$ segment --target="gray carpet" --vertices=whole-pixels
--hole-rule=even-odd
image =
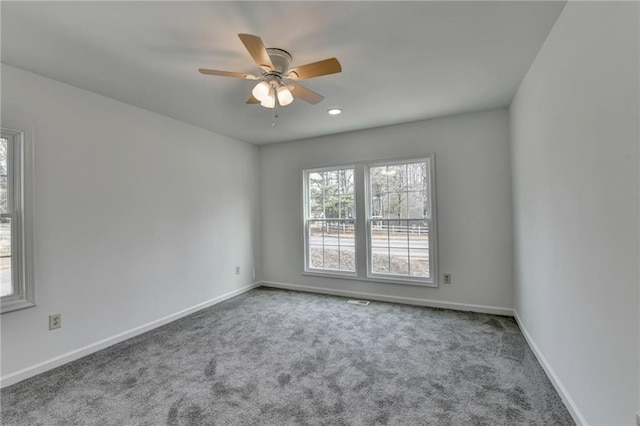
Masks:
[[[565,425],[574,424],[512,318],[375,302],[367,306],[350,305],[344,298],[259,288],[127,341],[2,390],[1,395],[3,425],[365,425],[382,424],[405,425]]]

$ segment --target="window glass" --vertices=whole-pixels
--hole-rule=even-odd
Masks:
[[[3,137],[4,138],[0,138],[0,214],[4,214],[9,213],[8,200],[8,166],[7,162],[8,156],[8,139]]]
[[[351,167],[332,170],[311,171],[306,173],[307,194],[306,219],[306,268],[312,270],[345,272],[352,273],[356,271],[355,245],[355,202],[354,171]]]
[[[14,294],[11,269],[12,264],[11,235],[11,217],[7,215],[9,214],[8,199],[8,166],[7,162],[8,156],[8,144],[9,142],[7,138],[2,137],[0,140],[0,215],[0,246],[0,297],[9,296]]]
[[[369,261],[371,274],[376,275],[403,276],[422,278],[431,278],[429,247],[429,220],[431,213],[431,203],[429,198],[430,174],[429,163],[425,161],[411,163],[379,165],[369,168],[370,190],[368,196],[370,207],[369,227],[370,255]]]

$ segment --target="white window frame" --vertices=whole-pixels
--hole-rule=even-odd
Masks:
[[[32,140],[30,130],[16,130],[16,127],[5,127],[4,123],[0,128],[2,137],[8,139],[7,162],[7,170],[8,180],[7,185],[9,213],[1,215],[12,219],[12,239],[11,243],[12,267],[12,278],[13,294],[1,298],[0,305],[0,313],[5,313],[35,306],[35,291],[33,278],[32,207]]]
[[[344,277],[355,277],[358,273],[358,249],[357,245],[358,231],[357,226],[354,230],[355,238],[355,244],[354,251],[356,270],[354,271],[337,270],[311,267],[310,258],[309,242],[308,238],[309,234],[309,222],[318,220],[335,221],[352,221],[357,225],[357,209],[358,197],[354,183],[354,197],[356,205],[353,218],[335,219],[337,218],[327,219],[309,219],[309,175],[313,173],[343,170],[348,169],[353,169],[354,173],[354,181],[356,178],[356,168],[352,165],[342,165],[340,166],[315,168],[311,169],[306,169],[302,171],[303,179],[303,216],[304,238],[304,272],[308,273],[324,275],[334,275]]]
[[[306,168],[300,170],[301,193],[302,207],[301,212],[304,249],[302,263],[302,275],[344,279],[382,283],[411,285],[425,287],[439,287],[438,271],[437,222],[435,155],[431,153],[423,156],[408,158],[396,158],[375,160]],[[430,168],[430,178],[431,210],[429,244],[430,269],[431,277],[427,279],[402,275],[384,275],[371,273],[370,257],[371,245],[369,230],[370,225],[369,174],[369,168],[382,165],[414,163],[423,162],[429,162]],[[309,267],[308,253],[309,249],[307,222],[308,214],[308,175],[312,172],[337,170],[346,168],[354,168],[355,202],[355,245],[356,269],[355,273],[323,269],[314,269]]]
[[[383,281],[400,282],[407,284],[430,286],[437,286],[437,279],[438,275],[437,268],[436,208],[435,203],[435,178],[434,155],[424,156],[426,157],[399,160],[379,161],[367,163],[365,169],[366,226],[367,248],[367,278]],[[431,217],[420,219],[429,222],[429,266],[430,278],[391,274],[377,273],[373,272],[371,263],[372,255],[371,226],[372,218],[370,209],[371,205],[370,170],[374,167],[399,165],[416,163],[427,163],[429,167],[429,186],[427,190],[429,194]],[[417,219],[396,219],[400,221],[409,221]]]

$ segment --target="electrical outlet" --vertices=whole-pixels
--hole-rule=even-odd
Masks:
[[[238,275],[240,274],[240,268],[241,267],[237,266],[235,268],[235,274]]]
[[[452,279],[451,274],[443,274],[443,280],[444,284],[452,284]]]
[[[58,314],[54,314],[49,316],[49,330],[58,329],[56,328],[61,328],[61,315],[59,312]]]

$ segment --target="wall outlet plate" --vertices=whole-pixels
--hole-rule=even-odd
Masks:
[[[240,274],[240,268],[241,267],[237,266],[235,268],[235,274],[238,275]]]
[[[443,274],[443,280],[444,284],[450,284],[452,283],[452,279],[451,274]]]
[[[53,314],[49,316],[49,330],[51,330],[61,328],[61,314],[59,313],[57,314]]]

